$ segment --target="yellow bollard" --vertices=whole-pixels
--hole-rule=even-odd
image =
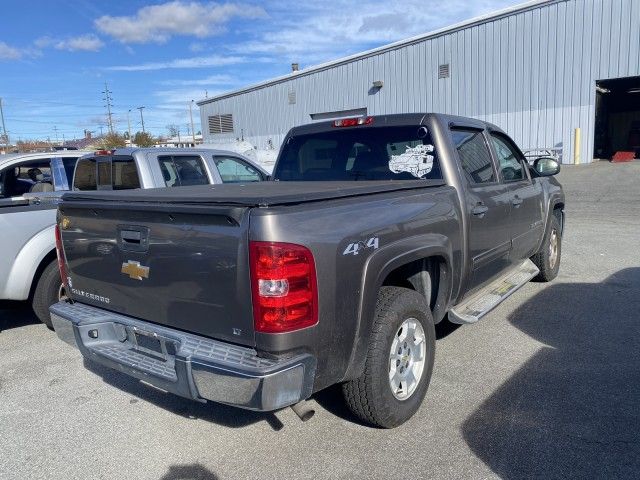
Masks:
[[[574,132],[574,165],[576,165],[580,164],[580,156],[581,134],[581,130],[580,128],[576,128]]]

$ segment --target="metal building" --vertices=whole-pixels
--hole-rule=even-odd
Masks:
[[[494,123],[510,133],[522,148],[551,147],[562,153],[563,163],[574,163],[575,129],[579,128],[580,163],[590,162],[594,157],[607,158],[617,151],[637,148],[640,158],[640,0],[536,0],[479,18],[362,53],[298,71],[267,81],[198,102],[205,142],[227,141],[242,137],[260,148],[278,147],[289,128],[316,120],[345,116],[431,111],[475,117]]]

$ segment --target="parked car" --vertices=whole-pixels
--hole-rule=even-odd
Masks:
[[[1,240],[0,272],[8,272],[0,277],[0,299],[31,300],[34,311],[41,321],[51,327],[49,306],[58,301],[63,294],[56,260],[54,230],[57,202],[63,191],[74,190],[114,190],[260,181],[267,178],[267,173],[260,167],[242,156],[232,152],[202,148],[184,149],[131,148],[97,152],[63,151],[41,154],[0,156],[0,228],[5,232],[12,232]]]
[[[265,411],[296,405],[321,389],[340,382],[350,409],[363,421],[382,427],[394,427],[408,420],[421,405],[431,377],[435,351],[435,325],[446,317],[457,323],[474,323],[533,277],[548,282],[557,275],[560,263],[564,200],[561,186],[552,176],[561,168],[553,158],[539,158],[531,168],[514,142],[499,128],[477,120],[436,114],[407,114],[336,120],[293,128],[286,136],[271,181],[237,188],[226,187],[122,192],[78,192],[66,194],[59,210],[58,245],[62,275],[70,289],[69,300],[52,306],[52,318],[59,338],[80,349],[85,357],[181,396]],[[106,256],[85,245],[107,242],[113,247]]]
[[[268,178],[268,173],[258,165],[242,155],[233,152],[204,148],[122,148],[108,151],[100,151],[79,158],[73,179],[72,190],[119,190],[139,188],[155,188],[230,183],[242,183],[262,181]]]
[[[50,324],[49,306],[58,300],[60,281],[55,250],[54,228],[56,215],[57,201],[63,191],[69,190],[76,161],[85,151],[60,151],[44,153],[0,155],[0,229],[3,233],[0,244],[0,300],[30,300],[37,317]]]

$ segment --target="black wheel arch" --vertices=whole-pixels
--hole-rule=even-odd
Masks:
[[[455,277],[453,247],[450,240],[442,234],[426,234],[399,241],[378,251],[368,259],[363,272],[361,293],[359,302],[356,333],[347,368],[343,380],[348,380],[358,377],[364,369],[367,350],[372,329],[378,292],[382,286],[404,286],[415,290],[424,295],[420,290],[420,285],[410,278],[405,278],[400,283],[401,275],[394,280],[393,274],[413,265],[424,262],[431,272],[437,272],[437,277],[434,282],[437,286],[436,295],[432,296],[431,307],[434,323],[440,322],[445,316],[452,294],[454,284],[459,284],[460,279]],[[414,270],[409,267],[408,272]]]
[[[57,256],[56,251],[57,250],[53,249],[45,255],[38,266],[32,279],[30,288],[29,293],[29,299],[32,299],[37,285],[40,278],[43,272],[48,265],[54,261],[57,261]]]

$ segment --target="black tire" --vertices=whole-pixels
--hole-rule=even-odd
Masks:
[[[37,282],[32,298],[32,308],[39,320],[53,330],[49,309],[52,304],[58,302],[61,283],[57,260],[55,260],[46,266]]]
[[[540,249],[531,259],[535,265],[539,268],[540,272],[533,281],[546,282],[552,281],[558,274],[561,260],[562,242],[562,231],[560,223],[556,215],[552,215]],[[553,261],[552,249],[552,245],[554,234],[556,239],[556,252],[555,261]]]
[[[413,416],[420,406],[426,393],[432,373],[435,353],[435,332],[433,320],[429,307],[424,297],[411,289],[396,287],[381,287],[377,300],[375,318],[369,344],[364,372],[360,377],[343,384],[343,393],[347,404],[352,412],[362,421],[373,426],[385,428],[394,428],[405,422]],[[395,397],[389,379],[390,357],[391,348],[397,332],[406,319],[414,319],[418,320],[424,332],[425,352],[422,373],[412,394],[402,401]]]

